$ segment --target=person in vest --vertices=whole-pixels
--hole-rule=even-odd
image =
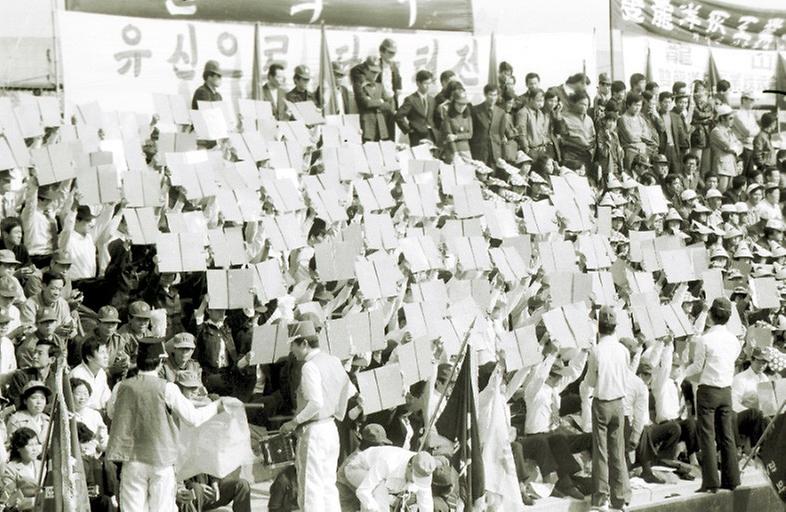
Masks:
[[[336,480],[337,467],[340,446],[336,420],[341,421],[344,417],[348,400],[356,391],[339,359],[320,350],[317,335],[300,335],[291,342],[291,352],[303,363],[300,382],[297,392],[297,415],[281,427],[282,434],[298,430],[298,439],[295,465],[298,479],[298,504],[301,512],[337,512],[341,510]]]
[[[162,361],[166,354],[163,341],[158,338],[143,338],[138,345],[137,362],[139,372],[136,376],[120,382],[116,387],[107,411],[112,421],[106,455],[108,460],[122,464],[120,487],[120,506],[122,510],[145,512],[174,512],[176,508],[176,483],[174,467],[178,454],[178,429],[174,415],[183,423],[193,426],[198,426],[226,408],[229,401],[238,402],[233,399],[223,398],[203,407],[197,408],[185,397],[175,383],[170,383],[159,377]]]

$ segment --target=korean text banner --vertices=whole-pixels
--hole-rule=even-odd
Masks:
[[[756,9],[754,0],[748,2],[744,10],[726,4],[722,5],[708,0],[615,0],[611,3],[614,9],[613,15],[626,27],[637,25],[647,31],[661,36],[690,42],[705,43],[710,40],[717,44],[742,48],[764,50],[776,50],[778,40],[786,35],[786,2],[782,10],[776,11]]]
[[[473,32],[472,0],[240,0],[67,0],[66,5],[67,10],[115,15],[186,20],[237,21],[249,22],[311,24],[323,22],[327,25]]]
[[[215,59],[226,71],[220,91],[225,99],[248,98],[251,86],[254,30],[252,25],[245,24],[135,18],[73,12],[59,12],[66,108],[96,101],[106,111],[132,111],[153,113],[153,93],[182,95],[189,103],[194,90],[202,83],[201,73],[206,60]],[[418,31],[386,34],[397,42],[398,50],[396,57],[403,80],[403,95],[415,90],[414,75],[418,69],[428,69],[435,74],[448,69],[453,70],[467,87],[473,101],[479,101],[488,76],[489,38],[457,33]],[[514,36],[496,36],[497,59],[510,61],[519,77],[536,69],[545,85],[561,84],[570,74],[584,69],[594,76],[595,56],[592,35],[557,33]],[[260,29],[260,66],[264,76],[272,62],[284,64],[288,89],[292,87],[292,73],[296,65],[309,65],[314,75],[319,69],[320,32],[318,28],[298,28],[262,25]],[[329,29],[326,35],[332,59],[347,69],[377,52],[382,36],[375,32]],[[542,48],[551,48],[561,44],[583,49],[556,59]],[[522,93],[524,83],[517,85]],[[346,77],[343,84],[350,87]]]

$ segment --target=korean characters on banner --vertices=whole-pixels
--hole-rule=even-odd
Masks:
[[[626,35],[622,42],[625,76],[638,72],[644,72],[649,48],[653,80],[661,84],[669,84],[679,81],[690,83],[694,80],[703,80],[707,78],[710,50],[722,78],[730,81],[737,93],[745,90],[760,91],[773,87],[777,54],[773,51],[760,51],[715,47],[710,48],[704,44],[696,44],[647,36]],[[762,95],[759,99],[759,103],[772,102],[770,95]]]
[[[202,82],[202,71],[206,60],[216,60],[225,72],[219,91],[225,99],[249,98],[252,78],[254,26],[250,24],[133,18],[62,11],[59,15],[61,31],[66,102],[69,107],[97,100],[104,110],[132,110],[153,113],[152,94],[178,94],[190,102],[192,93]],[[388,32],[329,29],[327,35],[333,60],[341,63],[346,72],[370,55],[378,55],[380,42],[386,37],[394,38],[398,48],[396,58],[403,81],[402,97],[415,89],[414,76],[417,70],[426,69],[437,75],[442,71],[452,69],[467,87],[473,103],[482,101],[482,88],[487,82],[490,37],[451,32]],[[555,33],[508,36],[497,36],[497,59],[509,61],[520,74],[537,68],[543,83],[563,83],[566,69],[585,69],[590,76],[595,75],[595,54],[592,35]],[[293,87],[292,73],[295,67],[304,63],[316,74],[319,68],[320,31],[316,28],[295,28],[261,25],[260,30],[259,57],[263,83],[271,63],[285,64],[286,90]],[[540,49],[564,44],[587,50],[568,53],[556,59]],[[85,46],[92,48],[90,57],[85,57]],[[439,82],[435,79],[434,94],[439,91]],[[350,87],[349,78],[345,76],[344,85]]]
[[[224,71],[221,92],[225,99],[247,97],[250,85],[253,55],[253,25],[172,20],[157,20],[65,12],[59,12],[64,84],[68,84],[66,95],[66,113],[73,112],[73,106],[98,101],[103,110],[133,111],[153,113],[153,93],[182,95],[190,105],[192,93],[203,81],[202,74],[205,62],[215,59]]]

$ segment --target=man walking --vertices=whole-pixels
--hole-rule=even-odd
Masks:
[[[624,509],[630,493],[624,443],[624,421],[623,398],[626,393],[630,359],[628,350],[620,343],[615,334],[616,324],[616,313],[612,308],[605,306],[599,310],[598,318],[599,340],[590,353],[586,378],[588,387],[594,388],[594,398],[592,404],[592,478],[593,488],[592,505],[597,510],[607,510],[609,499],[613,508]]]
[[[298,481],[298,501],[300,512],[337,512],[341,511],[336,479],[340,443],[335,420],[343,421],[348,400],[356,391],[339,359],[320,350],[317,335],[301,336],[292,341],[291,350],[299,361],[303,361],[300,382],[297,392],[297,413],[294,419],[282,425],[281,432],[299,431],[296,458],[296,469]]]
[[[709,316],[712,326],[696,343],[693,363],[686,369],[686,377],[697,375],[699,384],[696,398],[699,442],[702,455],[702,485],[698,492],[716,493],[719,487],[732,490],[740,484],[740,478],[735,437],[735,420],[733,412],[731,387],[734,379],[735,362],[741,351],[741,343],[726,325],[731,315],[732,304],[727,298],[716,298],[710,307]],[[721,451],[721,477],[719,482],[718,478],[717,449]]]

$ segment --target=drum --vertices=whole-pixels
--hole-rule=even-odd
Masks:
[[[296,435],[293,433],[281,433],[265,437],[260,439],[259,443],[263,464],[271,469],[275,469],[285,467],[294,464],[295,458]]]

